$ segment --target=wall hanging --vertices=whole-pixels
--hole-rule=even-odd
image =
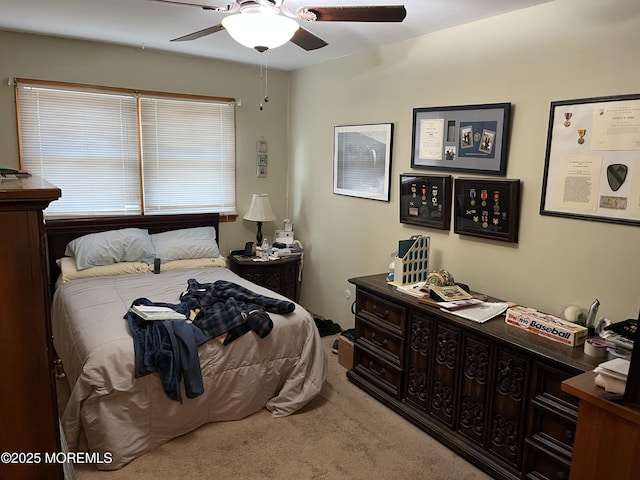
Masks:
[[[506,175],[507,144],[511,103],[426,108],[413,108],[413,126],[411,167],[502,176]]]
[[[337,194],[383,201],[390,201],[390,179],[393,130],[393,123],[380,124],[341,126],[334,127],[334,155],[333,178],[333,193]]]
[[[640,225],[640,94],[634,94],[552,102],[551,106],[540,210],[541,214],[625,224]]]

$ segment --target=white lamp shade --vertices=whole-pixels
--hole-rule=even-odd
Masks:
[[[290,40],[299,27],[297,22],[290,18],[265,10],[257,12],[244,12],[225,17],[221,23],[235,41],[249,48],[264,49],[269,49],[279,47]]]
[[[253,194],[251,204],[248,211],[243,218],[246,220],[259,222],[272,221],[277,219],[271,207],[268,194],[261,193],[259,194]]]

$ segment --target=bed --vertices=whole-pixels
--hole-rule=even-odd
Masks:
[[[159,274],[153,273],[153,262],[128,261],[105,267],[84,268],[94,273],[79,275],[73,267],[61,275],[61,267],[69,267],[69,257],[60,264],[69,243],[90,234],[107,231],[107,235],[132,228],[146,230],[150,236],[207,226],[213,228],[217,239],[218,216],[214,214],[133,216],[47,221],[46,226],[51,281],[55,288],[51,307],[52,331],[56,353],[62,362],[71,393],[61,420],[70,451],[91,451],[112,461],[97,464],[98,469],[111,470],[119,469],[142,454],[206,423],[242,419],[266,407],[273,417],[287,416],[295,412],[319,394],[327,373],[327,360],[312,315],[295,302],[290,313],[268,313],[274,327],[263,339],[251,330],[225,345],[222,336],[208,340],[197,348],[204,392],[192,398],[186,396],[183,383],[180,401],[169,398],[157,372],[136,378],[134,342],[126,316],[132,301],[143,297],[155,302],[178,304],[189,279],[209,285],[220,279],[245,288],[257,295],[284,301],[284,297],[241,278],[226,268],[223,257],[193,260],[181,259],[162,263]]]

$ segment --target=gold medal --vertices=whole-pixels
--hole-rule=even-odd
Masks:
[[[579,129],[577,130],[579,138],[577,141],[579,144],[583,144],[585,142],[584,137],[586,134],[586,129]]]

